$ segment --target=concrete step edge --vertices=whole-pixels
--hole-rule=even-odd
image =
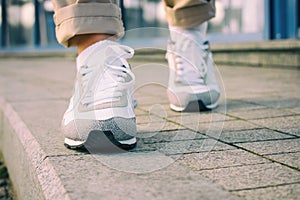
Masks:
[[[4,160],[8,169],[11,179],[13,183],[15,192],[20,199],[40,199],[41,197],[44,199],[62,199],[69,200],[70,198],[65,188],[64,187],[60,178],[57,174],[53,166],[47,157],[46,153],[42,149],[28,128],[25,123],[14,109],[12,105],[0,97],[0,118],[1,122],[0,126],[1,140],[1,148]],[[3,132],[4,128],[3,126],[9,126],[10,132]],[[24,182],[31,183],[33,178],[35,185],[28,184],[24,185]],[[21,156],[25,156],[25,159],[17,159]],[[27,174],[23,177],[17,176],[21,174]],[[13,148],[19,146],[21,143],[21,148]],[[28,177],[28,180],[24,180],[24,178]],[[29,166],[27,169],[23,166]]]

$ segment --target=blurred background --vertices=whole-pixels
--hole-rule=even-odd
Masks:
[[[216,0],[217,15],[214,19],[210,21],[208,29],[209,37],[212,43],[224,43],[253,42],[271,40],[293,39],[300,38],[300,0]],[[0,37],[1,41],[0,46],[0,50],[24,48],[61,48],[55,38],[55,31],[53,19],[53,8],[51,0],[1,0],[0,15]],[[167,24],[163,7],[163,2],[159,0],[121,0],[124,24],[127,30],[144,27],[159,27],[166,28]],[[164,29],[153,29],[150,34],[143,35],[143,38],[148,37],[149,39],[153,38],[157,39],[166,37]]]

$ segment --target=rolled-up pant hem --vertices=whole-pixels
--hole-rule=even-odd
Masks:
[[[54,18],[56,26],[56,35],[58,42],[62,44],[67,47],[70,47],[69,40],[76,35],[88,34],[99,33],[109,34],[121,37],[124,33],[123,23],[121,19],[121,13],[118,5],[110,3],[82,3],[78,4],[74,4],[64,7],[60,9],[55,13]]]
[[[69,40],[76,35],[99,33],[108,34],[116,36],[117,38],[121,37],[124,33],[123,25],[124,24],[120,23],[120,20],[112,18],[113,17],[80,17],[76,18],[70,19],[67,20],[63,23],[56,27],[56,35],[58,42],[67,47],[70,47]]]
[[[176,9],[169,7],[166,4],[165,8],[167,16],[168,24],[172,26],[175,26],[185,28],[189,28],[200,24],[214,17],[215,15],[215,11],[214,2],[210,3],[202,4],[196,6],[192,6],[179,9]]]

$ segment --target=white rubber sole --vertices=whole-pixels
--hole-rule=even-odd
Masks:
[[[78,141],[67,138],[65,138],[64,143],[69,146],[72,147],[76,148],[74,147],[80,147],[84,145],[85,141]]]
[[[67,138],[64,139],[64,144],[70,148],[78,148],[83,147],[86,142],[87,141],[80,141],[74,140]],[[137,142],[136,136],[128,140],[118,141],[116,141],[122,145],[126,145],[130,146],[136,144]]]
[[[184,107],[177,106],[173,104],[169,104],[171,110],[178,112],[182,112],[186,110],[188,108],[189,104],[192,103],[194,102],[190,102],[190,103],[188,104]],[[217,107],[218,106],[218,102],[213,103],[215,104],[205,105],[203,106],[207,109],[213,109]]]

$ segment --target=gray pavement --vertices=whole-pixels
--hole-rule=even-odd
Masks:
[[[72,91],[75,74],[75,66],[72,60],[54,59],[33,59],[1,59],[0,64],[0,119],[1,147],[12,181],[20,199],[300,199],[300,70],[247,67],[218,66],[218,73],[223,92],[219,107],[211,112],[189,113],[176,113],[169,109],[165,89],[167,81],[167,66],[165,62],[142,62],[141,58],[130,61],[138,80],[135,95],[139,103],[136,109],[138,133],[138,145],[133,151],[116,154],[91,154],[69,150],[63,146],[63,136],[60,130],[60,122]]]

